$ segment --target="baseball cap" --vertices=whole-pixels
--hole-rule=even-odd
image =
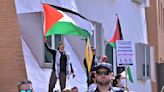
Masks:
[[[112,65],[109,63],[101,62],[103,63],[100,63],[96,66],[94,67],[94,71],[96,71],[100,69],[101,68],[105,68],[111,72],[113,72]]]

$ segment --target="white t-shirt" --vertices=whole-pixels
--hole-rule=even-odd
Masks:
[[[91,85],[90,83],[89,90],[95,90],[97,87],[96,83],[92,83]]]

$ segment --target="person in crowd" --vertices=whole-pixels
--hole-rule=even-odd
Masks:
[[[77,87],[73,87],[72,89],[71,87],[71,92],[79,92]]]
[[[103,62],[108,63],[108,57],[106,55],[102,55],[101,57],[100,55],[100,59],[99,63]]]
[[[24,80],[26,81],[22,81],[18,82],[18,91],[21,92],[34,92],[32,85],[32,82],[28,80]]]
[[[65,89],[67,88],[63,89],[63,91],[61,92],[72,92],[71,89],[67,89],[69,88]]]
[[[164,92],[164,86],[163,86],[160,92]]]
[[[59,77],[59,80],[61,91],[65,88],[66,84],[66,76],[70,76],[70,74],[73,74],[73,78],[75,77],[73,69],[71,64],[69,60],[69,54],[66,50],[65,52],[64,46],[64,42],[60,42],[58,43],[58,47],[57,51],[56,49],[51,49],[46,42],[45,40],[45,46],[48,50],[49,51],[52,53],[53,57],[53,61],[52,72],[50,77],[49,86],[49,92],[53,92],[53,90],[55,87],[56,82]],[[70,68],[71,65],[71,70]]]
[[[95,77],[95,71],[91,72],[91,74],[90,81],[89,90],[93,90],[97,88]]]
[[[92,47],[91,48],[93,53],[92,63],[91,66],[91,72],[92,70],[92,66],[93,68],[96,64],[97,66],[97,63],[95,59],[96,51],[97,50]],[[86,69],[87,80],[87,84],[89,88],[90,83],[91,85],[89,78],[88,66],[87,65],[86,58],[84,58],[84,65]]]
[[[91,90],[88,92],[113,92],[112,89],[111,83],[113,78],[113,74],[112,71],[113,73],[112,66],[112,65],[108,63],[102,62],[104,63],[99,63],[98,65],[94,67],[95,72],[96,71],[95,75],[96,85],[97,83],[97,87],[95,90]]]
[[[125,90],[125,88],[121,82],[122,78],[123,77],[119,74],[115,76],[115,78],[112,83],[113,89],[114,91],[119,92],[124,92]]]

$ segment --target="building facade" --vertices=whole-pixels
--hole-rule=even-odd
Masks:
[[[48,84],[51,71],[51,68],[41,67],[39,63],[44,61],[44,57],[43,32],[42,8],[39,0],[34,1],[32,0],[24,1],[26,0],[17,0],[13,1],[5,0],[0,6],[0,11],[5,12],[0,14],[0,27],[2,34],[1,33],[0,49],[1,53],[5,53],[0,56],[0,69],[1,73],[0,78],[0,82],[2,85],[0,88],[3,92],[17,92],[17,83],[19,80],[28,79],[33,82],[34,90],[37,92],[46,92],[48,89]],[[121,27],[124,39],[125,40],[130,40],[136,43],[142,43],[149,44],[155,48],[155,62],[158,64],[163,62],[163,50],[162,48],[164,44],[162,42],[164,22],[163,23],[164,17],[161,15],[164,15],[163,6],[163,1],[158,1],[150,0],[150,6],[145,9],[144,3],[134,2],[138,0],[128,0],[124,1],[116,0],[103,0],[103,2],[99,0],[91,0],[89,3],[88,0],[70,0],[70,2],[64,2],[64,0],[56,0],[56,2],[45,0],[41,1],[56,5],[61,6],[78,12],[87,18],[97,23],[102,27],[98,29],[101,30],[105,36],[100,36],[102,41],[101,48],[98,48],[96,44],[97,39],[92,42],[95,47],[102,50],[97,50],[97,53],[103,54],[104,46],[106,45],[106,41],[112,37],[115,30],[114,30],[116,15],[117,14],[120,20]],[[82,62],[84,55],[85,43],[81,38],[73,37],[69,37],[65,36],[64,39],[66,43],[66,49],[71,53],[71,57],[73,62],[73,66],[75,66],[75,73],[78,77],[74,79],[70,79],[67,85],[68,87],[77,86],[81,92],[83,92],[87,89],[85,79],[86,81],[85,71],[82,66]],[[137,80],[136,66],[137,62],[131,67],[133,74],[134,83],[130,83],[128,80],[128,86],[130,90],[138,92],[157,92],[157,85],[159,85],[158,78],[154,78],[154,80],[145,80],[143,81]],[[57,85],[55,89],[60,88]],[[22,45],[21,42],[21,35],[22,37]],[[16,14],[16,9],[17,11],[17,17]],[[36,38],[32,40],[32,38]]]
[[[164,36],[164,1],[162,0],[150,0],[150,7],[146,8],[146,16],[147,22],[148,38],[148,43],[154,47],[155,47],[155,54],[156,70],[156,74],[155,74],[156,76],[157,74],[155,82],[154,80],[153,82],[153,86],[154,90],[153,92],[159,92],[161,88],[164,84],[163,76],[164,76],[162,73],[162,69],[164,68],[163,62],[164,64],[164,48],[163,50],[164,42],[163,44]]]

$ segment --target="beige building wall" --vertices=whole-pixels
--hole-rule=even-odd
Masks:
[[[158,24],[158,37],[159,47],[158,45],[159,51],[158,49],[159,53],[159,57],[158,55],[159,61],[158,59],[159,62],[157,63],[164,63],[164,0],[159,0],[158,3],[158,18],[157,16]]]
[[[20,32],[19,30],[17,18],[15,6],[15,0],[1,0],[0,3],[0,92],[18,92],[17,87],[17,85],[19,80],[23,80],[27,78],[24,62],[23,57],[22,49],[21,45]]]
[[[146,15],[145,13],[146,17],[147,26],[148,36],[148,43],[154,47],[155,47],[155,62],[159,61],[158,60],[158,37],[157,36],[158,32],[157,17],[158,16],[157,11],[157,1],[155,0],[150,0],[150,7],[149,7],[145,9]]]
[[[150,0],[150,7],[146,8],[146,19],[147,23],[148,37],[148,43],[154,47],[155,47],[155,62],[158,63],[164,63],[164,0]],[[153,86],[152,88],[153,92],[157,92],[157,81],[152,81]]]
[[[146,8],[146,14],[148,34],[148,43],[153,46],[155,47],[155,62],[162,63],[164,63],[164,41],[163,43],[164,39],[164,1],[162,0],[150,0],[150,7]]]

